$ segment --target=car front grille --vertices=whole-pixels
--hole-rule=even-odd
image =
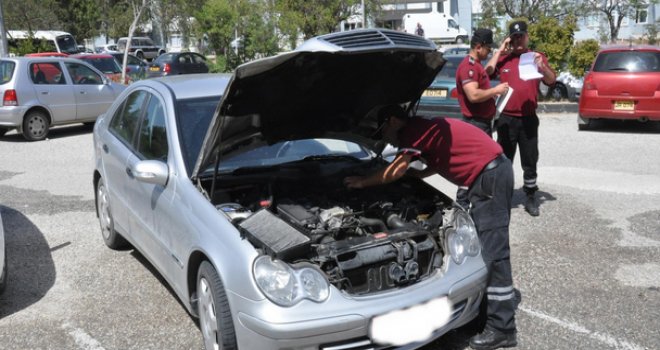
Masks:
[[[409,48],[413,47],[427,49],[434,48],[433,44],[421,37],[399,32],[387,30],[356,30],[347,32],[335,33],[320,37],[319,39],[326,41],[343,49],[374,47],[400,46]]]

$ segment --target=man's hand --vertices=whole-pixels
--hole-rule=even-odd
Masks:
[[[511,41],[511,37],[507,37],[502,43],[499,49],[499,52],[506,54],[510,53],[512,49],[510,43]]]
[[[540,53],[536,52],[534,56],[534,61],[537,66],[542,73],[545,69],[545,66],[542,55]]]
[[[505,95],[507,92],[509,88],[509,84],[506,82],[498,84],[494,89],[496,95]]]
[[[344,184],[347,188],[356,189],[360,189],[364,187],[363,181],[363,177],[359,176],[350,176],[345,178],[343,182]]]

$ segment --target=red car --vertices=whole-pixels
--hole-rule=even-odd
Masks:
[[[108,78],[112,81],[117,83],[121,83],[121,77],[122,73],[120,65],[116,61],[112,55],[108,54],[78,54],[70,56],[70,57],[79,59],[87,62],[92,65],[104,74]],[[130,78],[127,73],[124,84],[130,84]]]
[[[578,130],[585,130],[591,128],[595,119],[637,120],[643,122],[650,121],[660,121],[660,46],[614,46],[601,49],[598,54],[589,72],[585,77],[579,102],[578,121]]]

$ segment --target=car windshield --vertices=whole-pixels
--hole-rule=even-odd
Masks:
[[[84,59],[93,65],[97,69],[104,73],[121,73],[121,69],[118,65],[114,58],[107,57],[109,58],[90,58]]]
[[[465,56],[455,56],[453,57],[445,57],[446,61],[444,65],[436,77],[437,78],[448,78],[455,79],[456,73],[458,66]]]
[[[0,85],[8,83],[12,78],[15,67],[15,63],[11,61],[0,61]]]
[[[288,163],[306,160],[312,161],[336,159],[341,160],[349,159],[354,160],[370,158],[370,153],[358,144],[342,140],[317,138],[318,139],[307,139],[279,142],[272,145],[264,146],[245,152],[235,156],[224,158],[219,165],[219,172],[224,173],[240,170],[248,171],[252,169],[273,166]]]
[[[154,60],[155,65],[156,64],[164,62],[168,62],[173,61],[173,57],[176,55],[171,53],[167,53],[161,55]]]
[[[184,99],[176,101],[176,114],[181,150],[188,173],[191,173],[193,167],[197,159],[204,139],[217,106],[220,100],[221,96],[212,96],[212,97],[193,99]]]
[[[77,45],[74,39],[71,35],[63,35],[56,38],[57,44],[61,52],[70,54],[74,54],[79,52]]]
[[[638,51],[624,51],[622,52],[603,52],[599,54],[594,65],[593,71],[598,72],[614,72],[618,71],[625,72],[660,72],[660,53],[656,52]]]

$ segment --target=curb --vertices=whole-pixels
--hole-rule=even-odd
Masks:
[[[537,109],[537,113],[578,113],[578,103],[539,103]]]

